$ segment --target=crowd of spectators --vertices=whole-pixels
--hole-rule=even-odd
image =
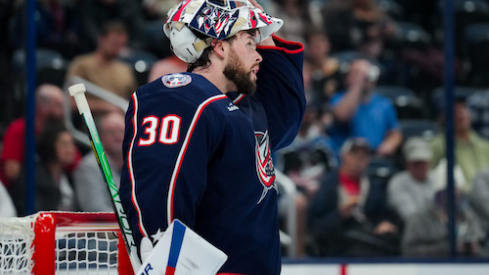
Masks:
[[[277,168],[294,181],[298,223],[294,256],[403,256],[416,257],[449,256],[446,203],[445,117],[444,108],[454,108],[455,149],[457,250],[465,256],[489,256],[489,79],[486,75],[489,62],[489,0],[457,0],[455,10],[456,55],[454,68],[456,103],[447,107],[443,100],[443,48],[442,1],[402,0],[259,0],[267,12],[285,20],[285,26],[275,35],[305,43],[304,84],[308,104],[302,125],[294,142],[274,156]],[[63,88],[74,77],[79,77],[94,85],[89,98],[116,183],[122,164],[123,108],[96,95],[101,89],[127,102],[135,88],[168,73],[185,71],[187,65],[172,55],[162,29],[167,11],[179,0],[84,0],[80,1],[38,0],[36,13],[37,43],[38,48],[35,132],[37,137],[36,210],[111,211],[110,201],[94,157],[68,125],[75,108]],[[0,95],[0,134],[2,141],[0,152],[0,216],[24,215],[25,180],[23,176],[25,121],[23,117],[25,59],[22,55],[25,1],[0,0]]]

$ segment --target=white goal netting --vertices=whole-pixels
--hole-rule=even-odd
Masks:
[[[34,250],[32,245],[35,237],[33,227],[35,220],[35,215],[23,218],[0,218],[0,274],[30,274],[33,267],[33,260],[32,258]]]
[[[35,274],[52,275],[48,270],[54,268],[54,274],[117,274],[119,243],[119,230],[114,218],[108,213],[65,213],[56,212],[47,214],[54,216],[54,222],[51,226],[48,222],[38,220],[40,213],[22,218],[0,218],[0,275],[15,274]],[[36,226],[43,229],[37,231]]]
[[[117,269],[117,245],[118,241],[117,234],[113,232],[85,232],[83,233],[70,233],[56,236],[56,274],[71,274],[75,273],[86,274],[114,274]]]

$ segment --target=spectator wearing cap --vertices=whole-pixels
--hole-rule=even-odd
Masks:
[[[365,60],[357,60],[352,63],[350,70],[346,78],[346,82],[347,90],[336,94],[330,101],[331,108],[334,118],[334,122],[329,132],[332,142],[333,149],[337,152],[347,138],[352,137],[363,137],[369,142],[377,155],[382,156],[387,156],[391,155],[396,151],[402,140],[402,135],[399,128],[396,111],[390,100],[377,94],[373,94],[376,79],[378,75],[375,67]]]
[[[433,154],[428,142],[419,137],[414,137],[407,140],[403,148],[403,154],[405,161],[405,170],[394,175],[389,182],[388,187],[388,205],[405,221],[411,216],[422,209],[429,208],[433,202],[433,196],[436,190],[433,174],[430,168],[430,164]]]
[[[361,256],[386,255],[393,253],[387,240],[394,239],[397,231],[394,218],[386,207],[385,188],[385,182],[381,182],[379,178],[367,176],[367,169],[370,159],[371,147],[364,138],[353,138],[346,140],[341,149],[341,164],[339,169],[326,175],[319,189],[310,204],[309,215],[309,226],[311,234],[317,247],[318,256]]]
[[[489,143],[480,137],[471,127],[471,121],[469,111],[463,99],[458,99],[454,105],[454,117],[455,139],[455,157],[457,164],[461,167],[465,180],[465,185],[462,189],[463,192],[470,193],[472,189],[472,183],[476,174],[489,166]],[[431,162],[432,167],[436,167],[439,163],[445,159],[445,139],[444,134],[440,134],[431,141],[431,146],[433,153],[433,158]]]

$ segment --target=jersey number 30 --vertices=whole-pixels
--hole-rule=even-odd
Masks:
[[[158,142],[165,144],[174,144],[178,142],[180,129],[181,117],[174,115],[167,115],[161,119],[161,121],[158,138]],[[147,146],[151,145],[155,143],[157,138],[157,132],[159,124],[160,119],[155,116],[148,116],[143,119],[142,126],[146,135],[146,138],[140,137],[138,145],[141,146]]]

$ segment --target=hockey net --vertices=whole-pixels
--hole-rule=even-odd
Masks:
[[[133,274],[124,244],[122,240],[114,213],[48,212],[43,212],[21,218],[0,218],[0,275],[7,274],[41,274],[45,275],[64,274]]]

